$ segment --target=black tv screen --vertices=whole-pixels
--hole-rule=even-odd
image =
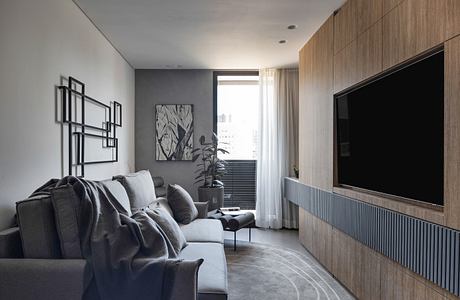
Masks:
[[[363,189],[443,206],[444,158],[444,52],[441,51],[371,81],[349,91],[335,96],[336,117],[337,177],[339,185]]]

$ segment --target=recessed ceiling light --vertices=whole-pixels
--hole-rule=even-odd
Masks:
[[[278,42],[279,44],[283,44],[287,43],[287,40],[279,40]]]
[[[294,24],[290,25],[287,27],[287,29],[292,30],[297,29],[298,26]]]

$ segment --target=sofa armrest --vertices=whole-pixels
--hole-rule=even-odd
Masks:
[[[23,257],[21,238],[20,234],[19,227],[13,227],[0,232],[0,258],[18,258]]]
[[[169,290],[164,292],[167,294],[166,298],[170,300],[196,300],[198,295],[198,271],[204,260],[202,259],[191,260],[177,259],[168,259],[166,262],[167,266],[164,279],[174,278],[173,282],[168,280],[166,286]],[[132,266],[134,270],[143,268],[149,259],[143,258],[135,259]]]
[[[84,280],[84,271],[86,264],[86,260],[80,259],[0,259],[0,299],[29,299],[34,300],[47,299],[51,300],[58,299],[81,299],[83,294]]]
[[[208,212],[208,202],[194,202],[196,209],[197,207],[198,213],[198,217],[199,219],[203,219],[207,218]]]

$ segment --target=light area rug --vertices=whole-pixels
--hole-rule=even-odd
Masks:
[[[309,299],[321,300],[354,299],[352,295],[335,280],[320,264],[307,254],[288,249],[257,243],[240,243],[236,251],[229,247],[225,247],[228,269],[228,280],[229,300],[238,300],[242,299],[249,300],[300,300]]]

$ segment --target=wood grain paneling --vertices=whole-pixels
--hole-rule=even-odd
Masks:
[[[362,81],[381,72],[383,70],[382,61],[382,21],[377,22],[357,38],[357,73],[358,81]]]
[[[391,67],[444,42],[446,35],[446,22],[447,4],[446,0],[406,0],[393,10],[383,17],[383,65],[384,69]]]
[[[350,43],[357,37],[358,33],[358,28],[356,2],[355,0],[350,0],[345,3],[340,9],[337,13],[334,18],[334,54],[338,53],[341,50]]]
[[[339,52],[334,57],[334,93],[339,92],[360,82],[382,71],[382,22],[378,21],[367,30],[361,34],[358,38]]]
[[[460,229],[460,36],[448,41],[445,45],[445,118],[444,124],[445,130],[445,184],[444,193],[446,220],[446,225],[453,228]]]
[[[301,135],[300,149],[299,164],[301,168],[300,181],[306,184],[328,191],[332,191],[332,184],[333,168],[332,170],[333,152],[332,146],[333,140],[333,101],[332,97],[333,83],[333,19],[331,16],[303,48],[302,53],[304,57],[302,62],[305,69],[302,71],[304,74],[303,82],[299,83],[304,86],[299,99],[299,106],[301,118],[299,131]]]
[[[299,208],[299,224],[303,224],[304,228],[299,228],[299,238],[302,244],[311,254],[315,256],[322,265],[328,270],[332,270],[332,226],[318,218],[301,208]]]
[[[460,32],[460,0],[348,0],[334,17],[329,19],[301,50],[299,59],[300,93],[300,153],[300,182],[325,190],[330,190],[343,195],[445,226],[460,229]],[[445,64],[445,205],[443,210],[431,209],[425,206],[340,188],[332,188],[333,170],[333,130],[333,93],[338,92],[445,42],[446,59]],[[312,215],[300,209],[299,215],[301,227],[299,231],[301,243],[351,291],[360,299],[459,299],[444,290],[391,260],[377,253]]]
[[[357,243],[359,250],[357,260],[361,261],[360,262],[360,275],[361,283],[358,290],[356,294],[360,299],[380,299],[381,265],[379,256],[376,253],[365,246]]]
[[[397,7],[403,0],[383,0],[383,13],[384,15],[391,11],[393,9]]]
[[[358,52],[357,43],[358,42],[354,41],[339,52],[334,56],[334,93],[339,92],[353,85],[358,82],[359,77],[358,76],[357,64]]]
[[[383,0],[353,0],[357,2],[355,5],[357,20],[357,33],[358,35],[365,31],[375,23],[381,19],[383,15]]]
[[[460,1],[458,0],[446,0],[447,2],[447,28],[446,39],[449,39],[458,35],[460,35]]]

